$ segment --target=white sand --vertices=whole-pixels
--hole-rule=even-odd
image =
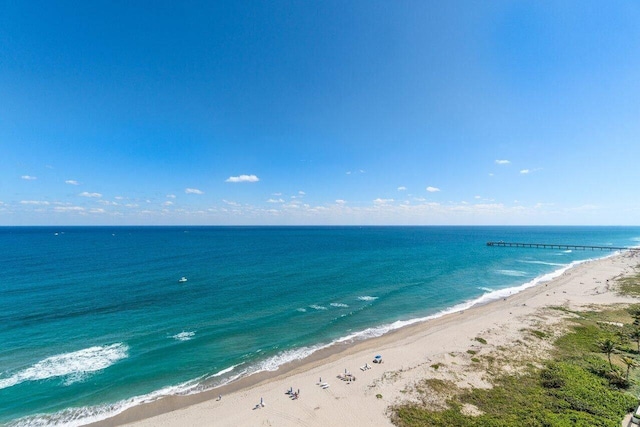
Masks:
[[[620,296],[610,290],[616,277],[632,273],[640,260],[640,253],[627,253],[617,256],[581,264],[551,282],[544,283],[505,299],[402,329],[378,338],[356,343],[321,360],[304,362],[288,372],[224,395],[219,402],[217,392],[209,393],[209,400],[173,410],[177,406],[190,404],[189,400],[164,399],[151,411],[143,407],[135,408],[103,424],[121,424],[131,419],[148,418],[129,424],[137,426],[181,426],[190,425],[241,426],[390,426],[388,407],[413,398],[412,386],[424,378],[444,378],[453,380],[460,386],[488,386],[481,372],[472,367],[470,349],[485,355],[502,346],[510,347],[510,357],[519,357],[512,343],[519,339],[526,339],[527,329],[547,330],[553,325],[558,325],[565,313],[546,307],[562,305],[573,309],[596,305],[637,302],[631,298]],[[345,382],[335,377],[346,369],[354,374],[357,381]],[[523,352],[544,352],[544,345],[520,346]],[[300,391],[300,399],[292,400],[285,392],[291,387]],[[371,363],[376,354],[382,354],[384,363],[379,365]],[[330,386],[324,389],[317,385],[320,378]],[[149,417],[158,408],[169,412]],[[363,372],[359,368],[366,363],[373,368]],[[266,406],[254,409],[262,397]],[[485,338],[487,345],[476,341],[476,337]],[[443,364],[436,370],[431,366],[438,363]]]

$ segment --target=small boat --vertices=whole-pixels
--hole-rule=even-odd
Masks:
[[[177,281],[180,283],[182,283],[187,282],[187,278],[183,276],[184,277],[182,277]]]

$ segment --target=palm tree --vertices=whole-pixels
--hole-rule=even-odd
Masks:
[[[615,342],[609,338],[603,341],[602,341],[598,344],[601,351],[605,354],[606,354],[610,365],[610,368],[613,369],[611,358],[611,354],[615,351]]]
[[[622,374],[619,369],[612,369],[606,376],[608,379],[610,384],[617,388],[621,389],[625,389],[629,387],[629,382]]]
[[[633,324],[637,326],[640,325],[640,308],[636,304],[628,309],[628,311],[632,318],[634,319]]]
[[[634,367],[639,366],[638,365],[637,361],[633,358],[627,356],[623,356],[625,357],[622,357],[623,364],[624,362],[627,367],[626,376],[626,380],[630,379],[629,378],[630,369]]]

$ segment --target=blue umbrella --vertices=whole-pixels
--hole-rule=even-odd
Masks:
[[[375,357],[376,359],[380,359],[383,357],[380,355],[376,355]]]

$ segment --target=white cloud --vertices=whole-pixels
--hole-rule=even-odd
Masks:
[[[65,183],[71,185],[75,185],[75,186],[79,185],[79,182],[75,180],[66,180]]]
[[[426,191],[434,193],[432,192],[438,192],[442,191],[440,189],[436,187],[428,186],[426,189]]]
[[[408,189],[404,186],[400,186],[396,189],[399,191],[405,191]]]
[[[98,214],[105,213],[105,210],[102,208],[93,208],[88,212]]]
[[[230,201],[223,199],[223,202],[228,205],[236,207],[240,207],[241,205],[240,203],[232,201]]]
[[[177,196],[173,194],[169,194],[165,196],[168,198],[175,199],[176,197]]]
[[[125,199],[121,196],[116,196],[115,199],[118,200],[122,200]]]
[[[350,175],[352,172],[351,171],[347,171],[346,174],[346,175]]]
[[[170,206],[174,205],[174,202],[170,201],[165,201],[163,204],[163,206]]]
[[[299,191],[298,194],[301,195],[305,195],[307,194],[303,191]]]
[[[36,180],[37,178],[38,177],[27,175],[23,175],[22,174],[21,179],[26,180]]]
[[[267,203],[284,203],[284,200],[280,198],[279,199],[275,199],[271,198],[267,200]]]
[[[335,203],[339,205],[343,205],[346,204],[346,201],[342,199],[339,199],[335,200]]]
[[[276,196],[277,197],[282,196],[282,193],[278,192],[277,193],[273,193],[272,196]]]
[[[85,208],[77,206],[67,206],[61,207],[63,206],[58,206],[53,209],[57,212],[84,212]]]
[[[373,199],[373,203],[379,205],[386,204],[394,202],[394,199],[386,199],[378,198],[374,200]]]
[[[101,198],[102,196],[102,194],[95,192],[93,193],[87,192],[86,191],[81,193],[80,192],[79,196],[93,198]]]
[[[20,200],[20,204],[31,205],[47,205],[51,204],[47,201],[26,200],[25,200],[21,201]]]
[[[481,199],[482,197],[478,195],[474,196],[475,199]]]
[[[250,182],[258,182],[259,178],[255,175],[246,175],[242,174],[244,175],[234,176],[230,176],[225,182],[235,183]]]
[[[185,191],[186,194],[196,194],[200,195],[204,194],[204,192],[198,189],[194,188],[186,188]]]
[[[487,174],[491,177],[492,177],[495,175],[492,173]]]
[[[523,169],[519,172],[522,174],[528,174],[535,173],[543,169],[541,168],[535,168],[533,169]]]
[[[500,165],[504,165],[512,163],[508,160],[495,160],[495,163]]]

